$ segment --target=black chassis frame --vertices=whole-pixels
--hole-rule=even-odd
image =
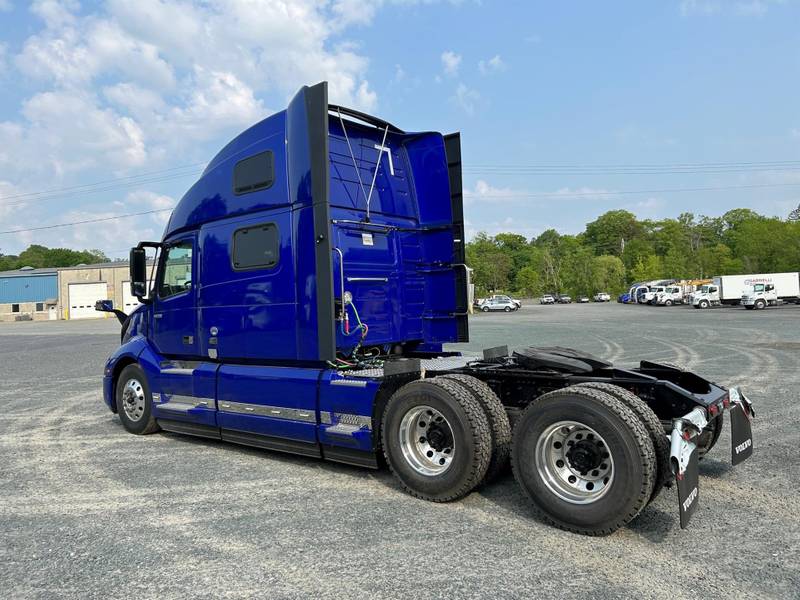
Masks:
[[[724,401],[728,396],[728,390],[693,373],[655,362],[641,361],[639,368],[632,369],[608,368],[596,368],[591,373],[574,374],[545,369],[531,370],[517,365],[513,358],[505,357],[497,360],[477,360],[460,369],[438,372],[428,371],[429,375],[452,373],[456,372],[471,375],[487,383],[497,395],[507,410],[522,410],[537,398],[548,392],[584,382],[600,382],[614,384],[630,391],[642,399],[665,425],[685,415],[698,406],[713,414],[721,414],[724,409]]]

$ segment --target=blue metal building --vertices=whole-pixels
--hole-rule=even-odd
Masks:
[[[40,303],[58,298],[57,270],[53,268],[44,268],[42,269],[24,269],[13,271],[0,272],[0,305],[26,303],[31,302]]]

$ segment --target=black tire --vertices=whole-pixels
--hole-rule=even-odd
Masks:
[[[512,435],[510,422],[504,406],[491,388],[484,382],[472,376],[463,374],[449,374],[440,377],[454,381],[468,390],[484,409],[490,425],[492,440],[491,457],[483,483],[489,483],[495,480],[508,469],[510,460]]]
[[[704,300],[703,300],[699,302],[699,308],[703,309],[707,309],[710,306],[708,301]]]
[[[489,308],[487,307],[483,307],[481,310],[484,312],[489,312]]]
[[[755,309],[757,310],[761,310],[766,308],[766,303],[762,300],[757,300],[755,303]]]
[[[610,534],[636,517],[651,497],[657,471],[655,453],[649,434],[636,414],[622,402],[607,393],[592,389],[573,386],[544,394],[527,407],[514,429],[512,447],[512,465],[515,477],[532,502],[535,509],[545,521],[562,529],[586,535],[603,535]],[[605,493],[590,503],[574,503],[559,497],[545,480],[537,467],[537,444],[547,431],[561,421],[575,421],[591,428],[604,440],[614,466],[613,478]]]
[[[659,494],[662,488],[672,480],[670,461],[670,443],[663,426],[661,422],[649,406],[640,398],[629,390],[610,383],[600,382],[587,382],[576,385],[576,387],[585,387],[606,392],[632,409],[644,426],[649,435],[655,451],[657,473],[656,474],[654,487],[648,503],[653,501]]]
[[[154,433],[160,430],[153,414],[152,405],[152,396],[148,381],[142,368],[137,364],[130,364],[122,370],[115,384],[115,394],[117,411],[123,426],[128,432],[139,435]],[[131,382],[138,382],[144,401],[143,409],[138,418],[134,418],[127,413],[125,406],[126,400],[124,396],[126,387]]]
[[[669,299],[664,302],[664,305],[668,307],[673,305],[673,301]]]
[[[511,312],[511,308],[507,306],[504,309],[505,312]]]
[[[405,385],[393,394],[384,413],[382,429],[382,441],[384,454],[390,469],[408,493],[419,498],[436,502],[446,502],[456,500],[468,494],[485,478],[491,458],[492,436],[488,418],[484,409],[471,393],[456,382],[439,377],[414,381]],[[429,406],[442,414],[452,429],[453,441],[453,459],[448,468],[441,474],[425,475],[418,472],[404,456],[401,446],[400,429],[404,416],[415,408],[422,406]]]

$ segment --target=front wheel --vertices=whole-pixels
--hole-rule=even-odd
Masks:
[[[487,307],[483,307],[481,310],[484,312],[489,312],[489,308]]]
[[[704,300],[701,300],[699,304],[699,308],[703,309],[707,309],[710,306],[708,301]]]
[[[664,302],[665,306],[672,306],[673,303],[672,300],[667,300]]]
[[[505,312],[511,312],[511,308],[507,306],[504,309]]]
[[[116,383],[116,399],[117,411],[121,421],[126,430],[135,434],[148,434],[160,430],[152,411],[152,395],[143,370],[138,364],[132,364],[125,367],[120,374]]]
[[[757,310],[761,310],[766,308],[766,302],[762,300],[759,300],[755,302],[755,307]]]
[[[512,464],[516,479],[532,501],[535,508],[546,521],[565,530],[591,535],[609,534],[632,520],[647,503],[652,494],[656,476],[656,459],[653,444],[644,426],[634,412],[621,401],[604,392],[592,389],[569,387],[542,395],[527,407],[514,429],[512,444]]]

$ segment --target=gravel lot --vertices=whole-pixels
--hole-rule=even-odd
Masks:
[[[444,505],[422,502],[402,493],[387,471],[372,471],[174,435],[131,436],[101,400],[101,370],[105,357],[119,343],[116,320],[0,324],[0,579],[3,597],[316,597],[581,597],[613,598],[800,597],[800,446],[798,389],[800,385],[800,305],[755,312],[737,308],[706,310],[593,304],[558,306],[525,306],[519,313],[478,315],[472,319],[470,352],[498,344],[575,346],[632,367],[641,357],[677,361],[723,384],[742,384],[756,404],[755,456],[734,470],[729,466],[729,428],[701,467],[701,504],[688,531],[679,529],[676,492],[668,489],[629,526],[606,538],[588,538],[559,531],[537,521],[511,476],[456,503]]]

